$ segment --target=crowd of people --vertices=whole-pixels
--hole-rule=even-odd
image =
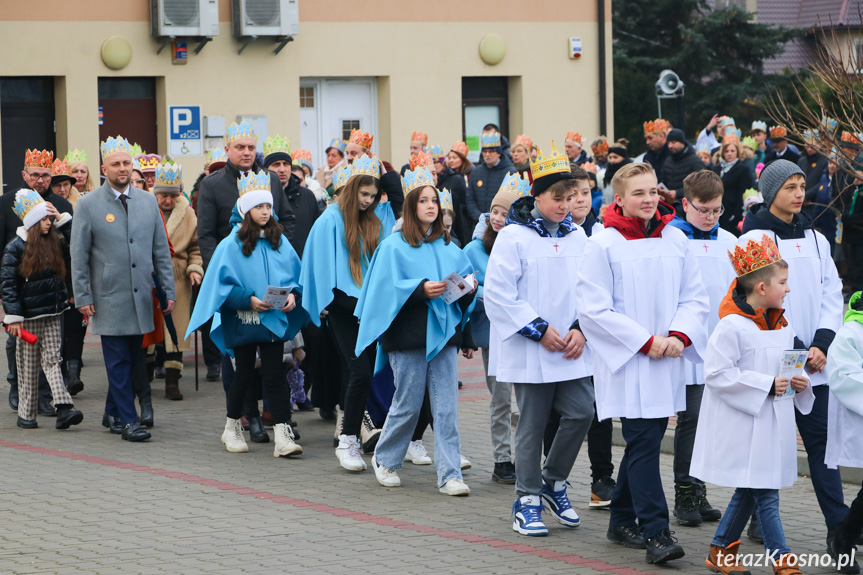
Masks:
[[[374,135],[358,130],[326,147],[326,164],[315,169],[310,153],[275,135],[260,144],[250,123],[232,124],[188,193],[181,166],[117,136],[102,142],[99,187],[78,149],[59,160],[49,150],[27,150],[20,189],[0,196],[0,233],[6,245],[0,275],[12,409],[21,429],[37,428],[37,415],[56,417],[55,428],[68,429],[84,420],[72,398],[83,391],[82,352],[86,331],[99,335],[109,384],[102,425],[131,443],[148,440],[154,423],[151,383],[164,378],[166,398],[182,401],[183,354],[200,331],[208,380],[223,382],[227,412],[221,439],[229,453],[249,452],[245,430],[253,443],[273,443],[275,458],[302,454],[292,409],[315,411],[334,424],[335,457],[342,469],[359,473],[370,467],[382,487],[400,487],[403,462],[435,466],[440,493],[462,497],[471,492],[461,472],[472,464],[461,452],[458,418],[458,355],[482,357],[488,391],[494,481],[515,486],[512,530],[524,536],[547,536],[543,513],[567,529],[581,524],[567,492],[568,477],[586,439],[591,475],[590,507],[610,509],[608,540],[646,553],[647,563],[665,563],[685,555],[669,526],[719,522],[704,563],[712,572],[747,574],[737,553],[743,531],[766,547],[778,575],[800,574],[779,518],[779,491],[797,480],[797,431],[807,450],[811,480],[828,531],[827,546],[841,573],[860,573],[852,550],[863,529],[863,491],[846,506],[838,465],[863,468],[863,300],[860,292],[863,221],[854,207],[861,182],[848,167],[860,152],[861,136],[843,132],[841,149],[829,157],[790,146],[785,128],[756,121],[745,139],[732,118],[715,116],[693,143],[662,118],[643,123],[647,153],[631,159],[628,142],[567,132],[562,153],[553,142],[546,154],[524,134],[509,142],[492,123],[482,130],[480,162],[472,163],[465,142],[433,147],[422,130],[411,134],[410,161],[399,170],[371,153]],[[674,503],[670,515],[660,476],[660,447],[670,419],[674,415]],[[736,488],[724,512],[707,500],[707,483]],[[611,445],[614,418],[619,420],[626,447],[615,478]],[[422,442],[429,426],[435,438],[432,457]],[[513,393],[520,416],[512,437]],[[822,128],[836,132],[838,123],[825,117]]]

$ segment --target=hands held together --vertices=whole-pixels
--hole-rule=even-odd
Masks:
[[[583,353],[586,341],[584,336],[580,330],[575,329],[571,329],[567,332],[566,336],[562,338],[554,327],[549,326],[540,341],[541,345],[550,352],[564,352],[564,359],[574,360],[579,358]]]
[[[652,359],[673,358],[679,358],[682,354],[684,347],[684,343],[676,337],[670,337],[654,336],[651,347],[647,355]]]

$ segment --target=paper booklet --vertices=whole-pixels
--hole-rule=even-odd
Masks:
[[[291,287],[284,287],[268,286],[263,299],[264,302],[269,304],[276,309],[280,309],[284,307],[291,292]]]
[[[804,350],[786,350],[782,352],[780,364],[780,368],[778,377],[784,377],[790,379],[799,375],[803,375],[806,362],[808,358],[808,351]],[[775,398],[780,399],[794,396],[796,392],[790,384],[784,394]]]
[[[451,273],[442,280],[446,285],[445,289],[442,295],[440,296],[447,305],[451,304],[470,292],[474,290],[474,278],[475,274],[471,274],[465,278],[456,273]]]

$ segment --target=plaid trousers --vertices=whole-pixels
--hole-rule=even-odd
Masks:
[[[60,352],[62,343],[61,315],[34,319],[24,319],[23,328],[39,338],[33,346],[19,338],[17,341],[16,356],[18,372],[19,405],[18,414],[22,419],[35,420],[37,415],[38,385],[40,363],[50,386],[54,400],[54,406],[63,405],[72,405],[73,401],[64,384],[60,365],[62,360]]]

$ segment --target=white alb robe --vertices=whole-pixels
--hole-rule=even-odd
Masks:
[[[707,319],[707,334],[709,338],[719,321],[719,306],[736,276],[727,252],[733,251],[737,244],[736,236],[719,227],[716,240],[689,240],[691,250],[699,266],[703,284],[708,296],[710,308]],[[696,363],[686,360],[685,375],[685,384],[690,385],[704,383],[703,363]]]
[[[856,321],[848,321],[839,330],[829,350],[826,371],[828,372],[830,389],[828,424],[828,436],[825,457],[825,464],[832,469],[842,466],[846,467],[863,468],[863,325]]]
[[[509,383],[550,383],[576,379],[592,375],[591,351],[588,343],[580,359],[566,360],[562,352],[549,352],[541,344],[517,333],[540,316],[564,338],[578,316],[574,294],[577,275],[587,237],[580,227],[563,237],[552,238],[540,236],[534,229],[518,224],[510,224],[500,231],[489,259],[484,286],[484,300],[486,312],[491,324],[490,343],[489,374]]]
[[[581,328],[592,350],[597,409],[599,417],[656,418],[668,417],[685,409],[684,359],[700,363],[707,340],[708,299],[688,239],[681,230],[666,225],[659,238],[628,240],[615,228],[606,228],[593,235],[588,243],[579,269],[576,298]],[[685,334],[692,342],[681,358],[651,359],[639,351],[652,336],[667,336],[671,330]]]
[[[739,238],[739,244],[744,245],[750,239],[760,243],[764,234],[775,241],[782,257],[789,265],[788,285],[791,291],[785,296],[785,315],[798,338],[809,348],[818,329],[828,329],[835,332],[841,327],[844,310],[844,303],[842,295],[842,283],[831,255],[829,243],[821,233],[808,229],[803,239],[780,240],[773,231],[752,230]],[[820,373],[807,373],[813,386],[829,383],[827,373],[825,369]]]
[[[706,482],[729,487],[776,489],[791,486],[797,479],[797,439],[794,407],[804,414],[810,413],[815,398],[811,386],[793,396],[779,399],[768,395],[779,373],[781,352],[793,349],[794,332],[790,326],[777,330],[764,331],[749,318],[739,315],[728,315],[720,320],[708,342],[704,366],[706,385],[702,401],[689,474]]]

